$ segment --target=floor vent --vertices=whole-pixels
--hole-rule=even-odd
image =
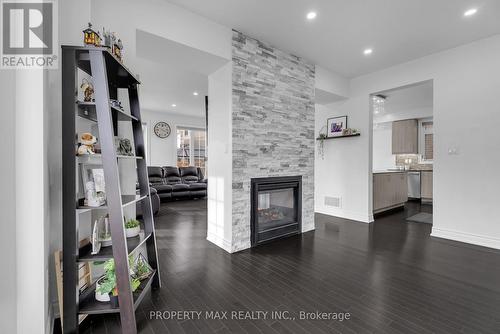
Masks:
[[[339,197],[333,197],[325,196],[325,200],[324,202],[326,206],[337,207],[337,208],[341,208],[341,198]]]

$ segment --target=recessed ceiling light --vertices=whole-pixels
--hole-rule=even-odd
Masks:
[[[175,104],[170,105],[173,107],[174,107],[178,106]]]
[[[194,91],[196,92],[193,92],[194,97],[195,96],[198,96],[199,95],[198,92]]]
[[[366,49],[363,51],[364,55],[369,55],[373,53],[373,49],[369,48],[367,49]]]
[[[307,17],[308,20],[312,20],[316,18],[317,17],[317,13],[313,11],[312,11],[308,13],[306,17]]]
[[[472,8],[464,12],[464,16],[466,17],[471,16],[477,13],[477,9],[476,8]]]

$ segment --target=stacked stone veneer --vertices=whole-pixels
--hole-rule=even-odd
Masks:
[[[233,62],[232,75],[233,86],[232,91],[232,140],[233,168],[232,251],[237,251],[250,247],[250,179],[258,177],[302,175],[302,232],[314,229],[314,150],[315,146],[314,129],[314,98],[315,68],[313,64],[303,59],[276,49],[269,45],[247,36],[237,31],[233,31],[232,48],[232,58]]]

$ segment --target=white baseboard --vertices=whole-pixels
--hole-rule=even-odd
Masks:
[[[431,236],[434,237],[446,239],[476,245],[496,249],[500,249],[500,239],[467,233],[452,230],[444,229],[433,227],[432,230]]]
[[[223,238],[211,233],[207,233],[207,240],[211,242],[224,250],[229,253],[232,253],[232,247],[231,242]]]
[[[369,214],[369,215],[359,213],[344,211],[346,210],[335,210],[335,212],[332,212],[321,209],[316,209],[314,213],[318,213],[330,216],[335,217],[351,220],[358,222],[366,223],[368,224],[373,222],[374,221],[373,214]]]

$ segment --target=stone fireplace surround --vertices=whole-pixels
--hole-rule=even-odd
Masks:
[[[269,45],[247,36],[237,31],[233,31],[232,54],[232,244],[230,249],[234,252],[251,247],[251,178],[300,175],[302,179],[302,204],[301,231],[305,232],[314,229],[314,98],[315,68],[313,64],[301,58],[276,49]]]

